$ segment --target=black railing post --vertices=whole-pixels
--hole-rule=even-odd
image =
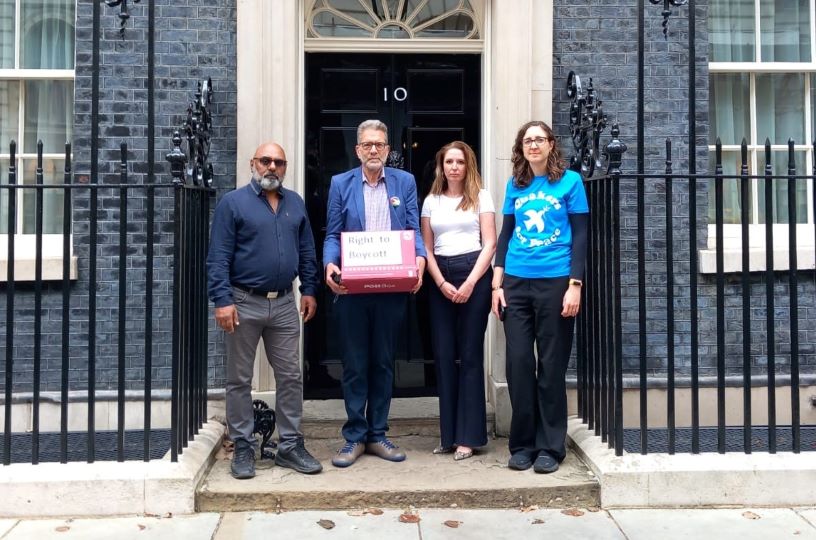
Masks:
[[[614,387],[614,446],[616,455],[620,457],[623,453],[623,388],[621,294],[621,272],[622,268],[620,250],[620,182],[622,155],[627,149],[626,145],[619,140],[619,129],[617,124],[612,127],[611,133],[612,139],[605,149],[608,157],[608,167],[607,174],[611,177],[612,189],[612,235],[613,279],[612,283],[613,295],[613,325],[615,382]]]
[[[740,186],[741,190],[740,201],[741,210],[742,258],[742,307],[743,347],[743,448],[745,453],[751,453],[751,423],[752,419],[751,402],[751,345],[750,260],[749,224],[750,218],[750,187],[751,181],[747,162],[743,162],[740,171]]]
[[[35,196],[35,268],[34,299],[34,343],[32,424],[32,464],[39,464],[40,408],[40,402],[42,362],[42,282],[43,260],[43,162],[43,141],[37,140],[37,165],[35,175],[35,180],[37,188]]]
[[[672,148],[670,139],[666,139],[665,184],[665,227],[666,249],[666,317],[667,369],[667,406],[668,454],[674,454],[676,449],[676,436],[675,421],[676,417],[675,404],[675,361],[674,340],[675,336],[674,315],[674,295],[673,212]]]
[[[788,180],[787,184],[788,222],[789,237],[788,241],[789,253],[789,269],[788,273],[789,289],[790,348],[790,368],[791,378],[790,382],[791,406],[792,452],[800,453],[801,439],[800,429],[799,378],[799,344],[798,303],[798,261],[796,189],[797,184],[794,145],[794,140],[788,139]]]
[[[119,217],[118,290],[118,329],[117,390],[117,460],[121,462],[125,460],[125,426],[126,344],[127,288],[127,186],[128,181],[127,160],[127,143],[122,142],[120,146],[121,159],[120,164]]]
[[[775,351],[774,277],[773,230],[774,213],[773,208],[773,170],[771,162],[772,157],[770,140],[766,137],[765,146],[764,192],[765,196],[765,241],[766,265],[765,272],[766,306],[766,332],[768,392],[768,441],[769,453],[776,453],[776,394],[775,390],[776,380]]]
[[[182,341],[180,336],[181,330],[181,292],[180,288],[181,274],[180,264],[181,254],[181,201],[183,185],[180,179],[174,176],[174,234],[173,263],[173,314],[172,357],[171,392],[171,461],[175,463],[178,459],[180,431],[179,422],[179,370],[182,351],[181,347]]]
[[[724,214],[723,173],[722,168],[718,168],[715,172],[715,206],[716,270],[716,301],[717,341],[716,345],[717,399],[717,444],[719,453],[725,453],[725,342],[724,285]],[[747,162],[747,143],[743,138],[742,147],[742,163]],[[721,163],[721,146],[718,138],[717,145],[718,158],[716,162]]]
[[[62,305],[62,372],[60,406],[60,463],[68,463],[68,410],[70,355],[70,279],[71,257],[71,207],[72,193],[70,189],[64,189],[63,222],[63,250]],[[71,144],[66,142],[65,146],[64,185],[69,186],[72,181],[71,154]]]
[[[144,407],[143,446],[143,461],[150,461],[150,443],[152,412],[152,382],[153,282],[154,228],[155,194],[154,186],[155,182],[155,0],[148,0],[147,102],[147,221],[146,225],[147,233],[146,243],[145,310]]]
[[[12,405],[14,370],[14,348],[15,280],[15,240],[17,212],[17,195],[15,190],[17,169],[16,164],[16,142],[12,140],[9,146],[10,160],[9,158],[8,181],[9,186],[8,195],[7,248],[7,266],[6,287],[7,291],[6,310],[6,344],[4,406],[3,464],[8,466],[11,462]]]

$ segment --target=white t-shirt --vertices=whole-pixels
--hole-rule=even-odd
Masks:
[[[457,208],[463,197],[449,197],[442,195],[428,195],[424,201],[420,217],[430,218],[430,225],[434,235],[434,255],[453,256],[481,250],[482,249],[480,229],[479,214],[484,213],[496,213],[491,196],[487,190],[481,189],[479,195],[478,208],[465,211]]]

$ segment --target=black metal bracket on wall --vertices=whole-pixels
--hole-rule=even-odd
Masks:
[[[567,95],[571,100],[569,112],[569,128],[574,149],[574,153],[570,161],[569,168],[578,172],[585,178],[592,177],[595,171],[603,169],[603,155],[600,144],[600,137],[607,125],[607,118],[603,111],[601,100],[597,99],[591,77],[585,92],[582,86],[581,79],[574,71],[570,71],[567,80]]]
[[[171,173],[174,183],[186,183],[190,181],[197,186],[212,187],[213,177],[213,168],[209,160],[209,155],[211,143],[212,119],[209,106],[212,100],[212,83],[211,79],[199,82],[195,97],[195,101],[191,102],[187,110],[187,116],[180,130],[175,131],[172,139],[174,147],[166,156],[167,161],[171,163]],[[182,148],[182,131],[187,141],[187,153]]]
[[[667,39],[668,25],[669,18],[672,13],[670,6],[679,7],[687,4],[689,0],[648,0],[655,5],[663,3],[663,9],[662,13],[663,18],[663,22],[662,22],[664,38]]]
[[[107,6],[112,7],[120,6],[120,10],[118,16],[120,20],[120,34],[123,40],[124,39],[125,29],[126,24],[130,17],[128,9],[128,0],[104,0]],[[131,0],[135,3],[139,3],[141,0]]]

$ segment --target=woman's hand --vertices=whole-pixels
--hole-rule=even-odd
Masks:
[[[458,292],[457,288],[449,282],[445,281],[439,288],[443,296],[452,302]]]
[[[503,288],[493,289],[492,296],[492,305],[491,310],[494,315],[501,320],[499,313],[499,305],[506,307],[506,301],[504,296],[504,292]]]
[[[579,311],[581,294],[581,286],[569,285],[563,298],[562,307],[563,308],[561,313],[562,317],[576,317]]]
[[[451,299],[454,303],[466,303],[470,297],[472,293],[474,288],[474,284],[467,279],[458,289],[456,293]]]

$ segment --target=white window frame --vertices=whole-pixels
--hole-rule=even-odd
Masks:
[[[25,161],[37,160],[37,153],[23,152],[25,113],[25,82],[29,80],[66,80],[75,81],[75,69],[30,69],[20,68],[21,34],[21,0],[13,0],[15,4],[14,68],[0,69],[0,80],[9,81],[17,81],[19,85],[18,124],[15,138],[17,145],[16,155],[18,176],[16,181],[20,180],[19,172],[24,168],[19,165]],[[16,233],[14,234],[15,254],[14,269],[15,281],[35,281],[36,241],[36,234],[23,234],[23,202],[22,191],[17,190]],[[42,280],[57,280],[63,278],[63,234],[42,234]],[[6,282],[8,278],[8,253],[9,233],[0,233],[0,282]],[[8,181],[8,172],[10,156],[8,146],[0,149],[0,172],[3,176],[4,183]],[[73,255],[73,235],[71,232],[70,245],[70,279],[77,280],[77,257]],[[43,159],[64,159],[65,153],[43,152]]]
[[[764,150],[764,140],[759,140],[757,130],[756,74],[803,74],[805,79],[804,92],[804,132],[806,137],[813,132],[811,94],[812,74],[816,73],[816,3],[809,2],[811,62],[762,62],[760,17],[762,0],[754,0],[755,21],[754,32],[755,62],[709,62],[709,74],[743,73],[749,75],[750,127],[751,131],[748,147],[748,163],[752,174],[762,174],[764,163],[758,163],[758,153]],[[797,224],[797,269],[813,269],[816,265],[814,229],[813,185],[807,182],[807,223]],[[758,181],[754,180],[752,186],[753,221],[749,226],[749,271],[764,271],[766,266],[765,224],[758,221]],[[742,272],[742,224],[723,224],[724,272]],[[788,224],[773,224],[774,242],[774,270],[786,270],[790,268],[789,259]],[[716,224],[708,222],[708,247],[699,251],[700,273],[716,273]],[[805,174],[812,174],[814,160],[813,147],[808,141],[795,141],[803,144],[795,144],[794,149],[798,155],[805,154]],[[722,151],[732,153],[741,151],[740,145],[722,145]],[[788,150],[787,145],[771,144],[771,150],[775,153]],[[709,153],[715,152],[715,145],[708,145]]]

